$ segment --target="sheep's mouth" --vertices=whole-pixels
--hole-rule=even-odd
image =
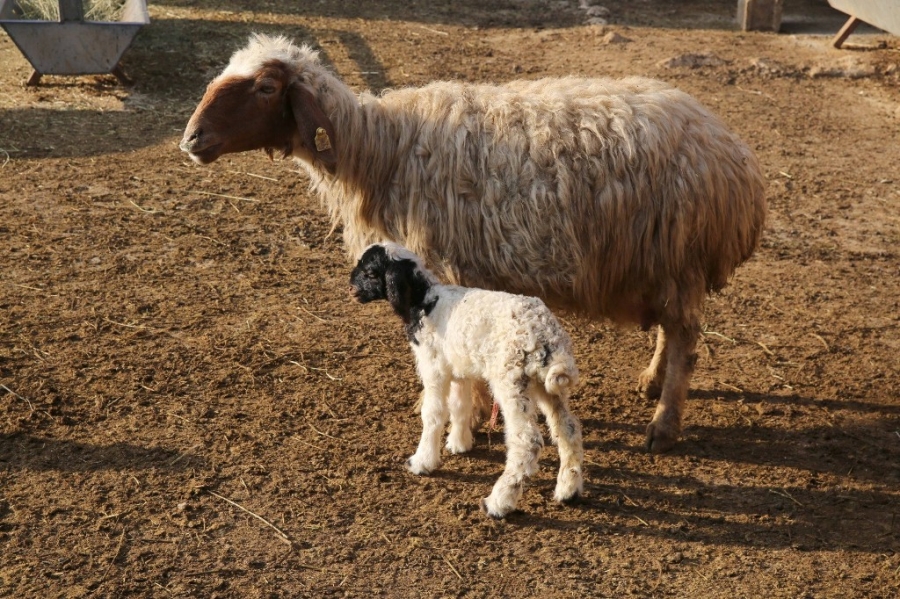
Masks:
[[[194,149],[186,150],[189,154],[192,160],[202,165],[208,164],[216,160],[221,154],[221,148],[222,144],[214,144],[201,150]]]

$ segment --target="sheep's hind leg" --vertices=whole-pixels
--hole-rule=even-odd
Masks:
[[[659,324],[658,329],[655,352],[648,368],[643,371],[639,377],[637,390],[645,399],[658,399],[661,395],[666,372],[666,366],[667,356],[666,352],[667,344],[665,331],[663,326]]]
[[[446,401],[449,390],[449,381],[439,376],[427,377],[423,375],[424,390],[421,411],[423,429],[417,450],[407,461],[407,468],[413,473],[419,475],[428,474],[437,469],[441,461],[441,438],[448,419],[448,412]]]
[[[577,498],[583,493],[583,458],[582,429],[580,423],[569,411],[567,398],[551,395],[542,390],[537,389],[538,405],[545,417],[553,440],[558,447],[560,466],[553,500],[560,502],[567,502]]]
[[[447,450],[453,454],[459,454],[467,452],[472,448],[474,441],[472,430],[473,411],[474,407],[473,400],[473,385],[471,380],[455,380],[451,382],[448,403],[450,414],[450,429],[446,443]]]
[[[542,435],[536,421],[536,403],[523,393],[516,390],[504,389],[500,390],[492,389],[495,398],[499,401],[504,419],[505,437],[507,449],[507,457],[505,470],[495,484],[490,495],[482,500],[481,507],[490,517],[503,518],[514,510],[522,494],[525,478],[532,476],[537,471],[540,452],[543,445]]]
[[[699,322],[695,317],[687,321],[666,327],[666,353],[667,361],[661,396],[654,416],[647,428],[646,441],[646,448],[653,453],[660,453],[670,450],[676,443],[681,433],[684,409],[691,378],[697,358],[695,351],[699,332]]]

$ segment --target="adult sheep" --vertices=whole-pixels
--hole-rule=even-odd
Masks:
[[[736,268],[753,254],[764,226],[766,211],[764,178],[753,152],[694,98],[662,82],[634,77],[619,80],[570,78],[513,81],[500,85],[441,82],[374,95],[353,93],[307,46],[296,46],[285,38],[254,35],[210,84],[187,126],[180,148],[204,165],[224,154],[258,149],[294,157],[303,165],[336,226],[341,224],[349,256],[355,259],[372,243],[391,239],[423,257],[432,269],[452,283],[539,296],[550,304],[594,317],[659,329],[655,354],[639,378],[639,391],[660,400],[646,435],[647,448],[655,453],[671,449],[680,435],[705,296],[724,287]]]

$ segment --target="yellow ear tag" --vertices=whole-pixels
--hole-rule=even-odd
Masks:
[[[320,152],[327,150],[332,149],[331,141],[327,133],[324,128],[320,127],[316,129],[315,140],[316,150]]]

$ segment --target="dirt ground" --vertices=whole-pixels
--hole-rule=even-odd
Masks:
[[[160,0],[122,63],[137,85],[122,89],[111,76],[46,77],[38,88],[23,87],[31,68],[4,33],[0,39],[0,596],[29,597],[897,597],[900,586],[900,39],[869,29],[853,35],[844,51],[828,44],[844,19],[820,0],[788,1],[783,34],[736,32],[733,0],[602,2],[607,12],[569,0],[239,2],[230,0]],[[256,153],[227,156],[205,168],[189,162],[176,145],[204,86],[251,31],[279,32],[316,45],[351,86],[378,90],[448,77],[487,82],[548,75],[649,76],[671,81],[711,107],[757,151],[769,181],[770,218],[762,246],[722,294],[709,298],[682,443],[662,457],[645,454],[642,437],[654,407],[633,389],[652,352],[652,335],[564,314],[585,380],[572,405],[585,429],[586,497],[573,507],[552,503],[557,453],[549,444],[517,512],[501,522],[488,519],[477,508],[503,467],[502,431],[480,430],[471,454],[449,457],[433,477],[414,477],[402,467],[421,431],[414,405],[420,390],[402,328],[384,303],[361,306],[347,301],[348,264],[340,241],[295,165]]]

